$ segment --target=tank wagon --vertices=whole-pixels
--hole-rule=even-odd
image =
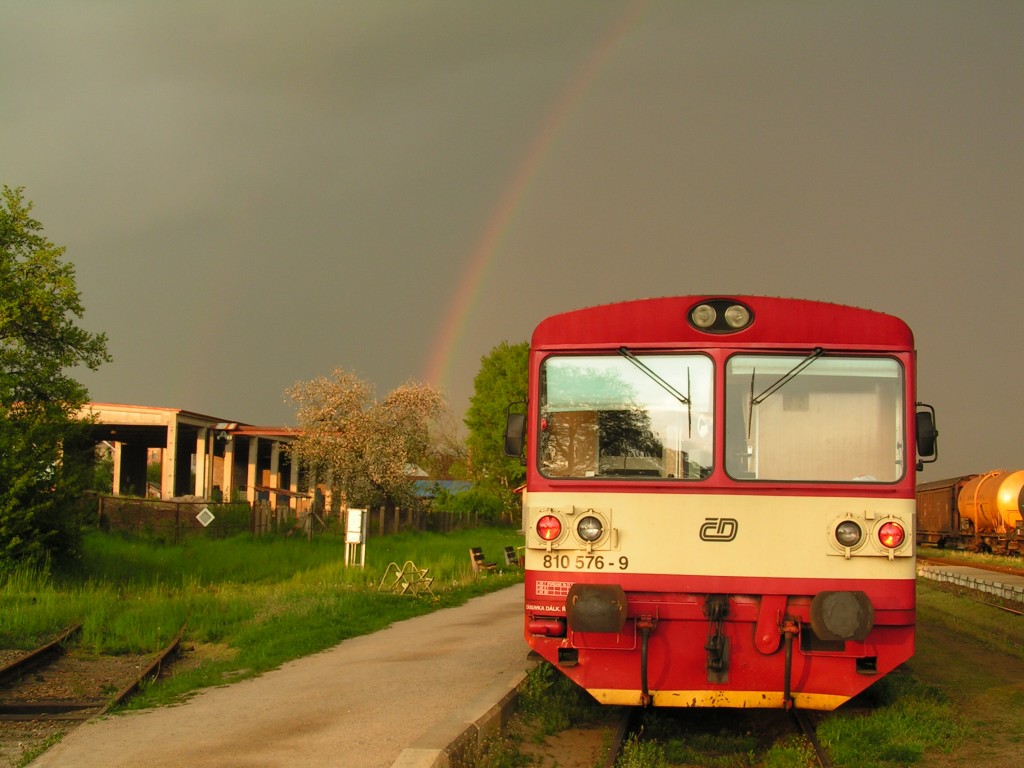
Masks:
[[[1000,469],[984,473],[973,474],[920,484],[916,489],[917,507],[917,536],[919,544],[930,544],[942,548],[961,549],[1002,554],[1020,555],[1024,546],[1024,470]]]
[[[833,709],[913,656],[915,626],[915,471],[935,456],[934,411],[916,401],[916,354],[909,326],[889,314],[813,301],[746,296],[681,296],[592,307],[549,317],[537,326],[530,341],[528,402],[508,417],[505,451],[524,456],[525,637],[535,651],[603,703],[617,705]]]

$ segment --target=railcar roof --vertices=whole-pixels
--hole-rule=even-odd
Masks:
[[[543,320],[533,332],[532,347],[603,346],[647,346],[689,344],[710,346],[763,345],[831,346],[912,351],[914,343],[912,331],[904,321],[892,315],[867,309],[813,300],[755,296],[710,294],[642,299],[595,306],[554,315]],[[703,332],[688,323],[689,310],[701,303],[722,299],[747,305],[753,315],[753,322],[743,330],[727,334]]]

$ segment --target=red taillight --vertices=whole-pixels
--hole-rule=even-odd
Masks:
[[[566,620],[561,618],[555,618],[540,617],[530,619],[527,623],[527,629],[531,635],[553,637],[565,637],[566,633]]]
[[[553,541],[561,535],[562,527],[560,520],[556,517],[552,515],[545,515],[538,520],[536,526],[536,530],[539,537],[544,541]]]
[[[902,544],[905,538],[905,532],[902,526],[897,523],[891,522],[887,522],[880,527],[878,531],[878,538],[882,545],[891,549],[896,549]]]

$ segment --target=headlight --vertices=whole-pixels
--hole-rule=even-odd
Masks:
[[[724,317],[725,321],[731,328],[738,329],[744,328],[750,322],[750,315],[749,310],[745,307],[739,304],[730,306],[725,312]]]
[[[846,520],[838,524],[835,529],[835,536],[836,540],[841,546],[851,548],[860,543],[862,536],[862,531],[860,526],[855,522],[851,520]]]
[[[708,333],[722,334],[735,333],[746,329],[753,323],[754,315],[751,308],[734,299],[724,298],[711,298],[690,308],[687,320],[690,325],[699,330]]]
[[[577,527],[577,533],[582,540],[588,542],[594,542],[601,538],[604,531],[602,521],[595,516],[589,515],[579,520]]]
[[[713,307],[707,304],[702,304],[693,309],[691,316],[694,325],[700,328],[708,328],[714,324],[717,318],[717,312]]]

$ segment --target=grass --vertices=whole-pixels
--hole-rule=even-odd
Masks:
[[[513,740],[502,734],[499,734],[485,739],[479,743],[470,744],[464,754],[458,754],[451,756],[450,762],[451,768],[524,768],[531,764],[520,752],[517,745]]]
[[[969,636],[981,644],[1024,661],[1024,624],[1021,619],[998,611],[983,602],[958,596],[959,590],[955,587],[918,578],[917,607],[919,616],[947,627],[958,634]],[[982,599],[992,599],[990,595],[983,595]]]
[[[20,767],[30,765],[36,758],[40,756],[57,743],[61,741],[63,735],[58,733],[50,735],[37,745],[24,751],[18,760],[17,765]]]
[[[750,768],[755,765],[770,768],[805,768],[812,764],[813,750],[801,737],[793,735],[793,727],[782,711],[715,709],[666,709],[647,710],[643,715],[644,733],[657,741],[665,765],[710,768]],[[625,766],[644,764],[634,760]]]
[[[49,639],[69,624],[81,622],[83,649],[99,654],[154,653],[165,647],[185,625],[184,646],[195,648],[198,661],[147,687],[127,705],[132,708],[168,704],[197,689],[259,674],[294,659],[329,648],[345,639],[382,629],[394,622],[465,602],[471,597],[511,585],[523,578],[520,569],[508,568],[481,575],[473,574],[467,549],[478,545],[494,560],[505,545],[521,545],[521,536],[506,528],[481,528],[444,534],[406,533],[368,540],[365,569],[344,566],[344,543],[337,538],[295,539],[239,537],[219,540],[190,539],[175,547],[90,532],[85,539],[82,567],[72,576],[35,571],[16,572],[0,579],[0,647],[29,649]],[[409,596],[378,592],[378,583],[392,561],[400,567],[408,560],[429,571],[434,595]]]
[[[936,688],[924,684],[908,671],[900,669],[873,686],[871,692],[880,703],[867,714],[839,714],[826,720],[817,727],[818,738],[829,751],[835,765],[862,768],[894,768],[912,765],[920,761],[926,750],[948,750],[965,737],[966,729],[955,707]]]
[[[923,684],[907,670],[901,669],[877,683],[856,700],[823,718],[816,728],[817,735],[837,768],[897,768],[916,764],[927,750],[948,750],[965,736],[965,728],[956,708],[935,688]],[[803,737],[785,733],[793,726],[786,726],[774,734],[736,727],[745,715],[719,710],[688,712],[684,715],[662,714],[663,718],[677,718],[688,722],[684,736],[664,737],[664,753],[669,765],[701,766],[708,768],[804,768],[815,764],[813,750]],[[657,733],[660,727],[655,723],[652,731]]]
[[[535,738],[541,740],[547,736],[580,724],[584,724],[598,719],[607,713],[607,709],[598,703],[590,694],[557,671],[550,663],[544,662],[531,669],[519,690],[518,711],[526,721],[536,725]]]
[[[643,741],[637,735],[630,735],[623,745],[621,753],[616,762],[616,768],[667,768],[668,764],[664,748],[655,742]]]
[[[966,737],[966,726],[956,708],[936,688],[923,684],[908,670],[903,668],[876,683],[863,696],[823,718],[816,732],[837,768],[892,768],[915,765],[928,750],[948,752]],[[631,737],[623,748],[616,768],[643,768],[679,766],[713,768],[805,768],[815,764],[813,749],[801,736],[792,734],[794,726],[782,715],[768,731],[760,732],[756,723],[767,723],[764,713],[714,709],[700,710],[653,709],[643,712],[641,738]],[[600,719],[604,709],[587,694],[545,662],[530,673],[520,689],[519,715],[534,725],[533,736],[539,740],[550,734]],[[514,762],[482,762],[478,765],[514,765]],[[643,734],[656,741],[644,741]]]
[[[959,561],[966,566],[979,565],[1006,567],[1021,569],[1021,557],[972,552],[961,550],[941,549],[934,547],[922,547],[918,548],[917,555],[922,558],[934,558]]]

